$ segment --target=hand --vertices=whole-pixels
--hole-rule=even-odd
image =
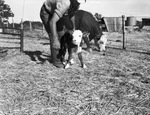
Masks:
[[[60,42],[58,40],[54,40],[53,44],[53,48],[56,49],[60,49]]]

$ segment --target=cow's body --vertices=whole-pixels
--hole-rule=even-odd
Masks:
[[[82,67],[85,68],[86,68],[85,64],[83,63],[82,52],[82,47],[80,46],[82,38],[83,33],[79,30],[75,30],[73,33],[69,32],[66,32],[62,37],[60,42],[61,46],[60,52],[60,56],[63,63],[64,65],[65,63],[65,68],[69,68],[72,63],[73,65],[73,54],[76,53],[78,54],[78,57],[80,61]],[[66,51],[68,48],[68,59],[66,64],[65,62],[65,57]]]
[[[86,44],[88,49],[90,49],[90,42],[93,38],[94,40],[95,44],[98,48],[100,51],[100,48],[98,42],[103,34],[101,28],[100,28],[98,23],[95,19],[92,14],[86,11],[82,10],[78,10],[75,15],[75,29],[81,30],[82,32],[86,34],[86,36],[83,35],[83,38]],[[90,34],[87,34],[88,33]]]

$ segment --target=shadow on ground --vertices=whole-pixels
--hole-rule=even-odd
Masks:
[[[34,61],[38,63],[42,64],[47,61],[50,63],[52,63],[52,60],[50,55],[42,52],[40,51],[24,51],[24,53],[30,57],[32,61]]]

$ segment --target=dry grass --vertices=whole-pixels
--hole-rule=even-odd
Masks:
[[[101,55],[98,51],[93,51],[90,55],[87,51],[83,51],[84,60],[88,68],[86,69],[82,69],[78,60],[76,56],[76,63],[70,68],[65,70],[56,68],[49,62],[50,55],[49,54],[49,40],[45,39],[41,39],[42,34],[38,38],[34,32],[35,36],[30,37],[30,34],[26,34],[25,41],[25,53],[20,53],[19,50],[8,50],[7,57],[1,58],[0,71],[0,115],[149,115],[150,113],[150,54],[149,56],[150,33],[142,32],[136,32],[127,34],[127,38],[132,40],[128,45],[127,50],[116,49],[116,47],[122,47],[122,43],[116,43],[113,41],[120,39],[121,41],[121,35],[117,33],[108,34],[109,42],[111,48],[107,48],[107,52],[105,56]],[[135,45],[134,49],[132,44]]]

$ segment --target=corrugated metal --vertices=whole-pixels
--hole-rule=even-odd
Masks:
[[[142,18],[142,25],[145,26],[150,26],[150,18]]]
[[[122,18],[120,17],[104,17],[104,21],[106,25],[108,32],[118,32],[122,31]]]

